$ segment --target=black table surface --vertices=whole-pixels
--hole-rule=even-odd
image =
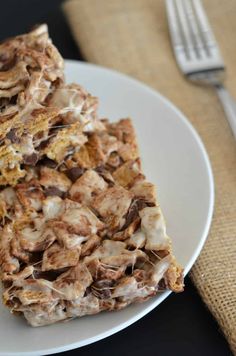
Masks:
[[[120,332],[110,337],[90,345],[78,349],[65,352],[60,354],[67,356],[77,355],[84,356],[88,355],[93,356],[97,355],[108,356],[128,356],[133,355],[137,356],[150,355],[205,356],[220,356],[231,355],[228,345],[217,324],[206,307],[203,303],[189,277],[185,278],[185,292],[177,295],[172,294],[160,305],[139,321]],[[44,22],[48,24],[51,37],[64,58],[77,59],[84,60],[72,37],[70,31],[60,7],[62,0],[0,0],[0,40],[28,31],[35,24]]]

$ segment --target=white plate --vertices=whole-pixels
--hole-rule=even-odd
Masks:
[[[144,171],[149,179],[158,186],[158,195],[167,223],[168,233],[172,237],[174,252],[178,260],[185,269],[185,274],[189,271],[203,246],[209,230],[213,210],[214,194],[212,173],[208,157],[204,147],[197,133],[179,110],[172,104],[158,93],[137,81],[113,71],[93,65],[74,61],[66,61],[66,77],[68,82],[79,82],[93,94],[100,98],[100,115],[115,120],[126,116],[131,116],[137,133]],[[135,322],[160,304],[170,293],[166,292],[142,304],[133,305],[119,312],[104,313],[50,326],[38,328],[32,328],[27,325],[23,318],[12,316],[6,308],[0,305],[0,355],[41,355],[59,352],[79,347],[99,340],[113,334]]]

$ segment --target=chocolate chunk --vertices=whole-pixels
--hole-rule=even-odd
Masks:
[[[23,155],[23,159],[25,164],[28,165],[35,166],[38,160],[38,156],[39,157],[37,153],[33,152],[35,153],[33,153],[30,155]]]
[[[64,172],[71,181],[74,182],[80,177],[82,176],[85,170],[82,168],[76,167],[72,167],[74,168],[69,169]]]
[[[18,143],[20,142],[20,138],[16,135],[16,130],[17,129],[13,128],[6,134],[6,137],[13,143]]]
[[[59,189],[56,187],[53,186],[46,188],[44,192],[45,195],[48,196],[58,196],[62,198],[63,198],[65,193],[63,192]]]

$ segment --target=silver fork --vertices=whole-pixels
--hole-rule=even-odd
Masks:
[[[175,56],[180,69],[188,79],[196,83],[212,85],[216,90],[235,138],[236,140],[236,103],[224,87],[223,84],[225,73],[225,66],[213,33],[203,8],[200,0],[166,0],[166,4],[167,14],[171,38]]]

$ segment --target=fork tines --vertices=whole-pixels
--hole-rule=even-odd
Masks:
[[[166,0],[166,5],[171,38],[177,62],[181,70],[186,74],[190,74],[209,70],[224,69],[224,64],[217,44],[209,23],[200,0]]]

